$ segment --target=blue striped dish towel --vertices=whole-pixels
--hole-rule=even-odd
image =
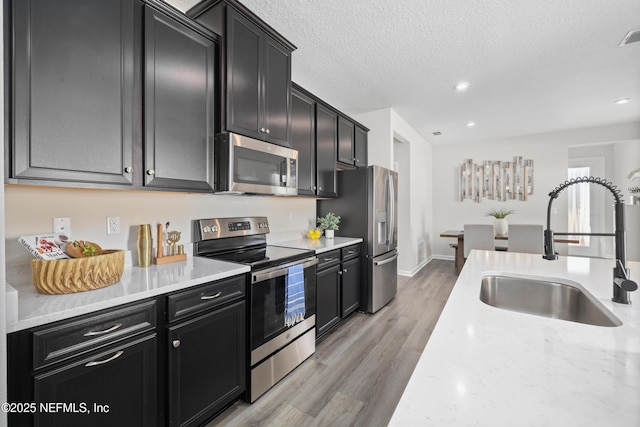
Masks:
[[[285,283],[285,326],[290,327],[303,320],[305,316],[305,310],[304,269],[302,263],[288,268],[288,272]]]

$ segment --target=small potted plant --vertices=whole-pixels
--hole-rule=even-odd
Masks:
[[[494,221],[494,225],[495,231],[497,235],[506,235],[508,231],[508,223],[506,219],[507,216],[514,213],[516,211],[509,209],[492,209],[486,213],[487,216],[491,216],[495,218]]]
[[[336,215],[332,212],[328,212],[325,216],[317,218],[317,222],[319,226],[320,230],[324,230],[326,239],[334,239],[334,231],[339,229],[339,225],[341,217]]]

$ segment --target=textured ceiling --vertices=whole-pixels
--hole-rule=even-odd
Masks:
[[[349,0],[241,0],[245,5],[298,47],[293,56],[292,80],[346,113],[352,115],[391,107],[433,145],[488,140],[540,133],[629,122],[640,122],[640,42],[620,47],[620,42],[629,31],[640,28],[640,0]],[[177,8],[184,11],[196,4],[198,0],[168,0]],[[470,82],[468,90],[459,94],[452,87],[459,81]],[[613,104],[618,98],[632,98],[626,105]],[[443,132],[441,136],[432,136],[435,131]],[[467,122],[475,122],[476,126],[468,127]]]

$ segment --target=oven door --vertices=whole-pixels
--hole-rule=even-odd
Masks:
[[[250,338],[251,362],[252,366],[315,326],[316,300],[316,270],[317,258],[314,257],[265,270],[253,272],[249,296],[250,304]],[[285,326],[285,282],[289,267],[298,264],[303,264],[305,296],[305,313],[304,320],[290,327]]]
[[[247,193],[281,195],[297,195],[297,161],[298,151],[235,134],[229,133],[219,135],[216,141],[215,153],[216,163],[216,192]]]

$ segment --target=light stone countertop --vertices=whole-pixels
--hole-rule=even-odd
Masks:
[[[327,239],[323,237],[319,239],[314,239],[302,238],[274,243],[272,245],[299,249],[314,250],[318,254],[341,248],[355,244],[361,243],[363,240],[362,238],[342,237],[334,237],[334,239]]]
[[[249,266],[199,257],[189,256],[186,261],[151,266],[147,268],[125,265],[124,273],[120,281],[104,288],[71,294],[53,295],[39,294],[33,284],[30,264],[7,267],[7,332],[9,333],[128,303],[245,273],[249,271]]]
[[[555,261],[544,260],[540,255],[490,251],[473,251],[465,265],[392,417],[389,426],[592,426],[640,426],[640,291],[631,292],[632,305],[622,305],[611,301],[613,260],[570,257],[561,257]],[[601,327],[503,310],[485,304],[478,299],[482,275],[495,272],[563,279],[579,283],[624,323],[618,327]],[[640,280],[640,262],[628,262],[632,280]]]

